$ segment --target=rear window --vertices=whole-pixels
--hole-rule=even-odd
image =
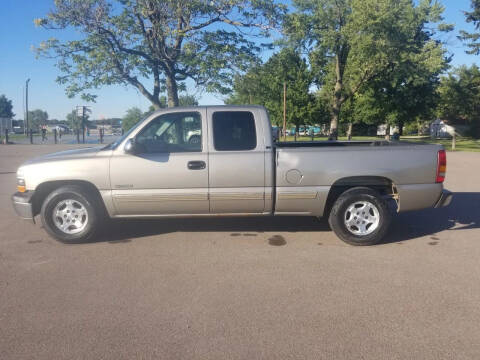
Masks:
[[[228,151],[251,150],[256,148],[256,134],[254,117],[251,112],[239,111],[227,111],[223,112],[217,112],[213,113],[213,126],[214,146],[217,151]]]

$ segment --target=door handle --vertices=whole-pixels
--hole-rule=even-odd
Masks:
[[[206,167],[206,163],[203,161],[189,161],[187,165],[188,169],[191,170],[198,170],[205,169]]]

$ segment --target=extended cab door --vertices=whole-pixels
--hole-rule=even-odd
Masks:
[[[262,123],[255,119],[260,116],[260,109],[245,109],[239,108],[235,109],[208,107],[207,112],[209,132],[209,181],[210,213],[263,213],[265,209],[265,150]]]
[[[137,150],[134,155],[126,153],[121,148],[111,157],[110,168],[112,195],[117,215],[162,215],[185,214],[200,214],[209,213],[208,188],[208,161],[206,121],[206,109],[200,107],[198,111],[172,111],[159,115],[139,130],[135,137],[135,146]]]

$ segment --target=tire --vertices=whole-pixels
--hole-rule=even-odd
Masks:
[[[364,187],[356,187],[346,191],[340,195],[334,204],[329,215],[329,222],[330,226],[337,236],[343,241],[349,244],[358,246],[375,245],[382,241],[388,230],[391,222],[391,214],[387,203],[377,191]]]
[[[98,231],[100,221],[101,209],[95,196],[93,196],[81,186],[73,185],[67,185],[55,190],[47,196],[42,205],[41,212],[41,219],[43,226],[49,235],[65,243],[78,243],[90,241]]]

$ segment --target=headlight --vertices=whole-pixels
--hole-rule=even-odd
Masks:
[[[17,173],[16,174],[17,178],[24,178],[24,172],[23,167],[21,167],[17,169]]]

